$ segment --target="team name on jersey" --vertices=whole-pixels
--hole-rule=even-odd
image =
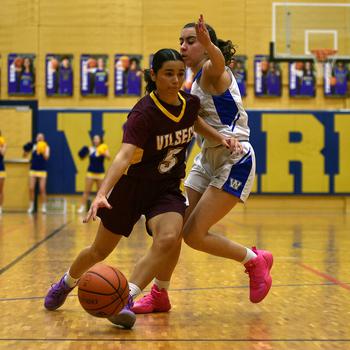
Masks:
[[[174,146],[182,144],[186,144],[190,142],[194,134],[194,126],[190,126],[192,127],[185,128],[168,134],[162,135],[157,135],[157,150],[161,150],[165,148],[170,146]]]

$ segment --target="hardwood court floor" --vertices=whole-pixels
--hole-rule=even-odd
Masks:
[[[82,310],[74,290],[62,308],[54,312],[48,312],[43,307],[43,298],[50,283],[56,281],[67,268],[79,250],[93,240],[97,223],[85,225],[81,223],[79,216],[72,214],[66,216],[52,215],[3,214],[0,221],[0,348],[9,350],[16,349],[126,349],[130,350],[209,349],[265,350],[276,349],[312,350],[321,349],[350,349],[350,236],[350,217],[340,211],[254,209],[246,211],[235,210],[214,227],[213,231],[229,236],[246,245],[255,245],[273,252],[275,259],[273,271],[274,284],[268,297],[260,305],[251,304],[248,299],[247,277],[240,264],[201,253],[184,246],[171,286],[170,294],[173,307],[170,313],[151,315],[139,315],[134,330],[121,330],[104,320],[92,317]],[[118,252],[113,254],[107,261],[129,275],[135,262],[145,251],[151,240],[144,232],[144,223],[139,221],[131,238],[122,240]]]

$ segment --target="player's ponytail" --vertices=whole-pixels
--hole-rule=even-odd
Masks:
[[[145,89],[147,93],[149,93],[156,89],[156,85],[154,81],[151,78],[151,76],[150,69],[145,69],[144,72],[144,80],[146,83],[146,87]]]
[[[151,73],[151,69],[155,75],[162,67],[164,63],[168,61],[179,61],[184,62],[182,57],[179,52],[173,49],[161,49],[155,53],[153,57],[152,62],[151,68],[144,71],[144,77],[146,84],[146,92],[150,93],[151,92],[156,89],[156,83],[152,80]]]
[[[225,60],[225,64],[228,65],[232,62],[234,58],[233,58],[236,51],[236,50],[231,40],[223,41],[225,40],[218,39],[218,46],[221,51],[223,55]]]

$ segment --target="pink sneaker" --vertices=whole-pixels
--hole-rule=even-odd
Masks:
[[[151,292],[139,300],[135,302],[131,310],[136,314],[142,314],[158,312],[168,312],[171,308],[171,306],[168,295],[167,290],[163,289],[159,290],[155,283],[152,287]]]
[[[257,250],[256,247],[251,248],[255,254],[257,254],[256,258],[252,259],[245,264],[246,270],[245,272],[249,274],[250,282],[250,301],[254,303],[258,303],[264,299],[268,293],[272,284],[272,279],[270,273],[273,263],[273,257],[271,253],[267,251],[261,250]]]

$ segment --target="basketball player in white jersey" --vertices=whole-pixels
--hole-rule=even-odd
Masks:
[[[192,86],[191,93],[199,97],[201,104],[201,115],[207,123],[226,136],[235,138],[239,140],[243,149],[243,153],[231,153],[222,146],[204,139],[201,151],[197,156],[191,171],[185,183],[189,204],[186,215],[183,231],[184,241],[193,248],[217,256],[234,260],[243,264],[249,276],[250,282],[250,301],[257,304],[264,299],[269,292],[272,282],[270,272],[273,262],[273,257],[270,252],[254,248],[249,249],[223,236],[209,232],[210,228],[227,214],[237,203],[246,201],[252,188],[255,172],[255,153],[249,141],[250,131],[248,125],[248,116],[243,107],[241,97],[237,83],[231,71],[227,66],[231,61],[235,51],[231,41],[218,40],[214,31],[210,26],[205,24],[202,14],[197,23],[188,23],[182,30],[180,39],[181,53],[186,64],[194,73],[194,81]],[[160,266],[150,293],[134,303],[132,310],[136,313],[166,312],[171,308],[167,292],[171,276],[177,262],[180,250],[168,257],[168,263]],[[139,263],[139,268],[146,268],[143,257]],[[131,295],[135,298],[137,294],[132,288]]]

